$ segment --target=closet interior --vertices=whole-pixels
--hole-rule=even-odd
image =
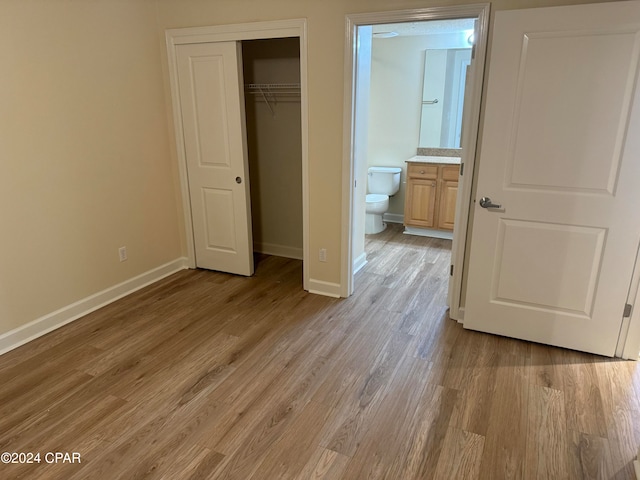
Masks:
[[[300,50],[298,38],[282,38],[278,39],[252,40],[242,42],[243,71],[245,88],[246,123],[251,200],[251,208],[254,252],[297,259],[303,259],[302,163],[300,81]]]

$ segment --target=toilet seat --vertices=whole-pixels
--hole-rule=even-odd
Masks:
[[[382,194],[366,194],[366,201],[365,210],[367,214],[376,214],[380,215],[387,211],[389,207],[389,196]]]
[[[367,194],[366,197],[366,203],[371,203],[384,201],[388,199],[388,195],[380,194]]]

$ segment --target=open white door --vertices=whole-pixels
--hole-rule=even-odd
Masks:
[[[245,115],[240,42],[216,42],[210,43],[178,45],[176,49],[179,89],[195,248],[196,266],[203,268],[249,276],[254,273],[253,257]]]
[[[472,235],[464,324],[467,328],[609,356],[615,353],[640,235],[640,89],[638,83],[640,47],[640,1],[496,12]],[[502,208],[493,208],[481,197],[488,197]]]

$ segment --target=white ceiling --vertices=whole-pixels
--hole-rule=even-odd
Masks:
[[[373,25],[373,33],[392,32],[396,32],[400,36],[439,34],[453,33],[474,29],[474,19],[454,19],[452,20],[435,20],[415,22],[410,22],[387,24]]]

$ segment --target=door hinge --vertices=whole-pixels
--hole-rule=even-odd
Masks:
[[[450,276],[453,276],[454,269],[454,265],[450,265]]]
[[[623,318],[627,318],[631,316],[633,306],[630,304],[625,304],[625,306],[623,314]]]
[[[463,175],[464,167],[464,163],[461,163],[460,166],[460,174],[458,175],[462,176]]]
[[[472,47],[471,56],[472,59],[475,59],[476,48],[476,44],[474,43]]]

